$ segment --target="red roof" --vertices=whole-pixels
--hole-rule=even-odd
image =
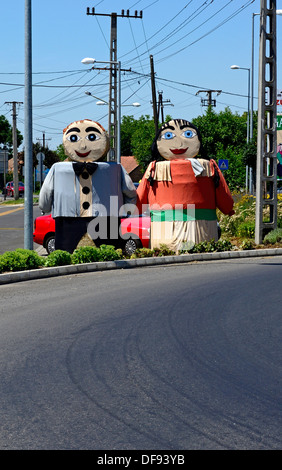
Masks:
[[[124,168],[127,172],[129,174],[134,170],[139,167],[139,163],[138,162],[134,156],[121,156],[121,163]]]

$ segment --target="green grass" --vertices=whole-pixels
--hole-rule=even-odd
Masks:
[[[2,205],[9,205],[24,204],[25,201],[24,198],[20,198],[16,200],[15,199],[3,200],[0,203]],[[36,197],[33,197],[33,203],[38,203],[38,196],[34,196]]]

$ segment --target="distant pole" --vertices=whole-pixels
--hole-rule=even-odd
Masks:
[[[216,107],[216,100],[214,99],[212,99],[212,93],[217,93],[217,96],[221,94],[222,90],[199,90],[196,93],[197,96],[200,93],[205,93],[208,97],[208,99],[202,99],[201,97],[201,102],[202,106],[207,106],[208,108],[215,107]]]
[[[15,200],[19,199],[19,194],[18,173],[18,162],[17,141],[17,135],[16,114],[16,102],[13,102],[13,163],[14,169],[13,173],[14,187],[14,196]]]
[[[7,153],[6,146],[4,146],[4,176],[3,174],[4,178],[4,200],[6,200],[6,176],[7,170],[6,166],[7,160]]]
[[[19,199],[19,195],[18,176],[18,162],[17,141],[17,123],[16,119],[17,115],[16,110],[16,105],[19,104],[23,104],[22,102],[18,102],[15,101],[11,102],[6,102],[6,104],[11,104],[12,106],[13,129],[13,180],[14,194],[14,198],[15,200]]]
[[[33,248],[33,160],[32,137],[32,37],[31,14],[31,0],[25,0],[25,98],[24,102],[25,106],[25,118],[24,133],[25,155],[24,171],[25,179],[25,188],[24,221],[24,248],[32,250]]]
[[[155,127],[155,131],[157,134],[158,129],[157,102],[156,98],[155,79],[154,66],[153,57],[154,56],[150,55],[150,59],[151,77],[151,82],[152,94],[153,110],[153,114]]]
[[[254,97],[254,17],[260,15],[260,13],[253,13],[252,16],[252,45],[251,56],[252,54],[251,61],[251,94],[250,113],[250,139],[252,142],[253,136],[253,117]]]

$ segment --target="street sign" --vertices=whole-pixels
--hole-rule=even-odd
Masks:
[[[43,161],[45,158],[45,157],[44,153],[40,152],[38,153],[37,153],[36,157],[38,161],[39,171],[39,177],[40,187],[41,187],[43,180]]]
[[[8,171],[8,151],[6,150],[2,150],[1,148],[0,153],[0,173],[6,174]]]
[[[44,153],[40,152],[38,153],[37,153],[36,157],[40,166],[41,162],[42,163],[45,158],[45,157]]]
[[[219,159],[218,162],[219,169],[222,171],[227,170],[228,170],[228,160],[226,159]]]
[[[40,170],[39,171],[36,167],[34,170],[34,174],[35,182],[39,182],[41,181],[40,179],[41,175]],[[44,180],[47,175],[49,171],[50,170],[43,165],[42,170],[42,180]]]
[[[282,130],[282,115],[280,114],[281,115],[277,115],[277,130]],[[278,143],[280,143],[279,141]]]

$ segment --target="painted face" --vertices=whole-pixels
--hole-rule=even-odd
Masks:
[[[158,138],[157,143],[157,147],[159,152],[161,156],[167,160],[183,159],[195,157],[199,152],[200,148],[200,142],[196,130],[190,127],[186,124],[181,124],[181,119],[179,122],[172,120],[167,125],[161,132]]]
[[[73,161],[82,162],[90,162],[98,160],[104,156],[109,149],[109,138],[107,133],[99,123],[89,120],[75,121],[64,130],[63,139],[63,143],[66,155]]]

